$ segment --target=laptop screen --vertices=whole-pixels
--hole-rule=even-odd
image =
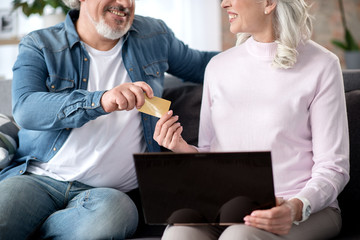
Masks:
[[[271,152],[233,152],[227,153],[223,152],[213,153],[171,153],[150,153],[134,154],[134,158],[145,219],[147,224],[220,224],[224,225],[243,222],[243,217],[256,209],[265,209],[275,206],[271,156]]]

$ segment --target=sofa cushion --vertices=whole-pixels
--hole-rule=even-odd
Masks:
[[[15,153],[16,149],[18,145],[18,138],[17,134],[19,129],[15,123],[10,118],[3,114],[0,114],[0,169],[5,168],[10,162]]]
[[[173,110],[174,114],[179,116],[179,121],[183,127],[183,131],[182,136],[187,143],[193,145],[198,145],[198,139],[200,111],[202,96],[202,85],[198,84],[196,85],[192,85],[166,88],[163,94],[163,98],[170,100],[172,102],[170,108]]]
[[[343,224],[342,235],[352,235],[358,231],[358,222],[353,220],[358,218],[358,213],[360,213],[360,168],[360,90],[354,90],[346,93],[346,100],[348,119],[349,128],[350,148],[350,180],[345,188],[338,198],[340,207],[342,212],[343,220]]]

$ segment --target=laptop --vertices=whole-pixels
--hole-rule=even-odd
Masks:
[[[133,155],[138,181],[145,221],[149,225],[158,225],[176,224],[183,225],[229,225],[243,222],[244,217],[256,209],[267,209],[275,206],[275,200],[271,156],[271,152],[228,152],[184,153],[161,152],[163,153],[141,153]]]

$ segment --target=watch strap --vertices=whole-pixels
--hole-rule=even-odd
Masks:
[[[303,204],[302,213],[302,219],[299,221],[294,221],[293,223],[297,225],[299,225],[299,223],[306,221],[309,217],[311,213],[311,207],[310,203],[308,199],[303,197],[294,197],[289,199],[290,200],[296,198],[300,200]]]

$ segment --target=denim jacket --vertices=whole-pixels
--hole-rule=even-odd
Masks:
[[[0,180],[12,176],[25,173],[29,161],[48,162],[62,146],[73,128],[79,128],[89,121],[106,114],[100,104],[100,100],[104,91],[87,92],[87,83],[89,75],[90,58],[76,31],[74,24],[79,15],[78,11],[72,9],[67,16],[64,22],[50,28],[32,32],[23,38],[19,45],[19,54],[13,68],[13,85],[12,90],[13,116],[21,128],[19,132],[19,147],[11,164],[0,173]],[[155,96],[161,96],[163,91],[164,73],[166,72],[192,82],[202,83],[204,71],[208,61],[217,53],[211,52],[202,52],[191,49],[176,38],[173,33],[162,21],[136,15],[132,27],[124,37],[122,55],[125,67],[132,81],[145,81],[152,87]],[[148,152],[160,151],[160,148],[152,138],[155,125],[158,119],[142,113],[143,130]]]

